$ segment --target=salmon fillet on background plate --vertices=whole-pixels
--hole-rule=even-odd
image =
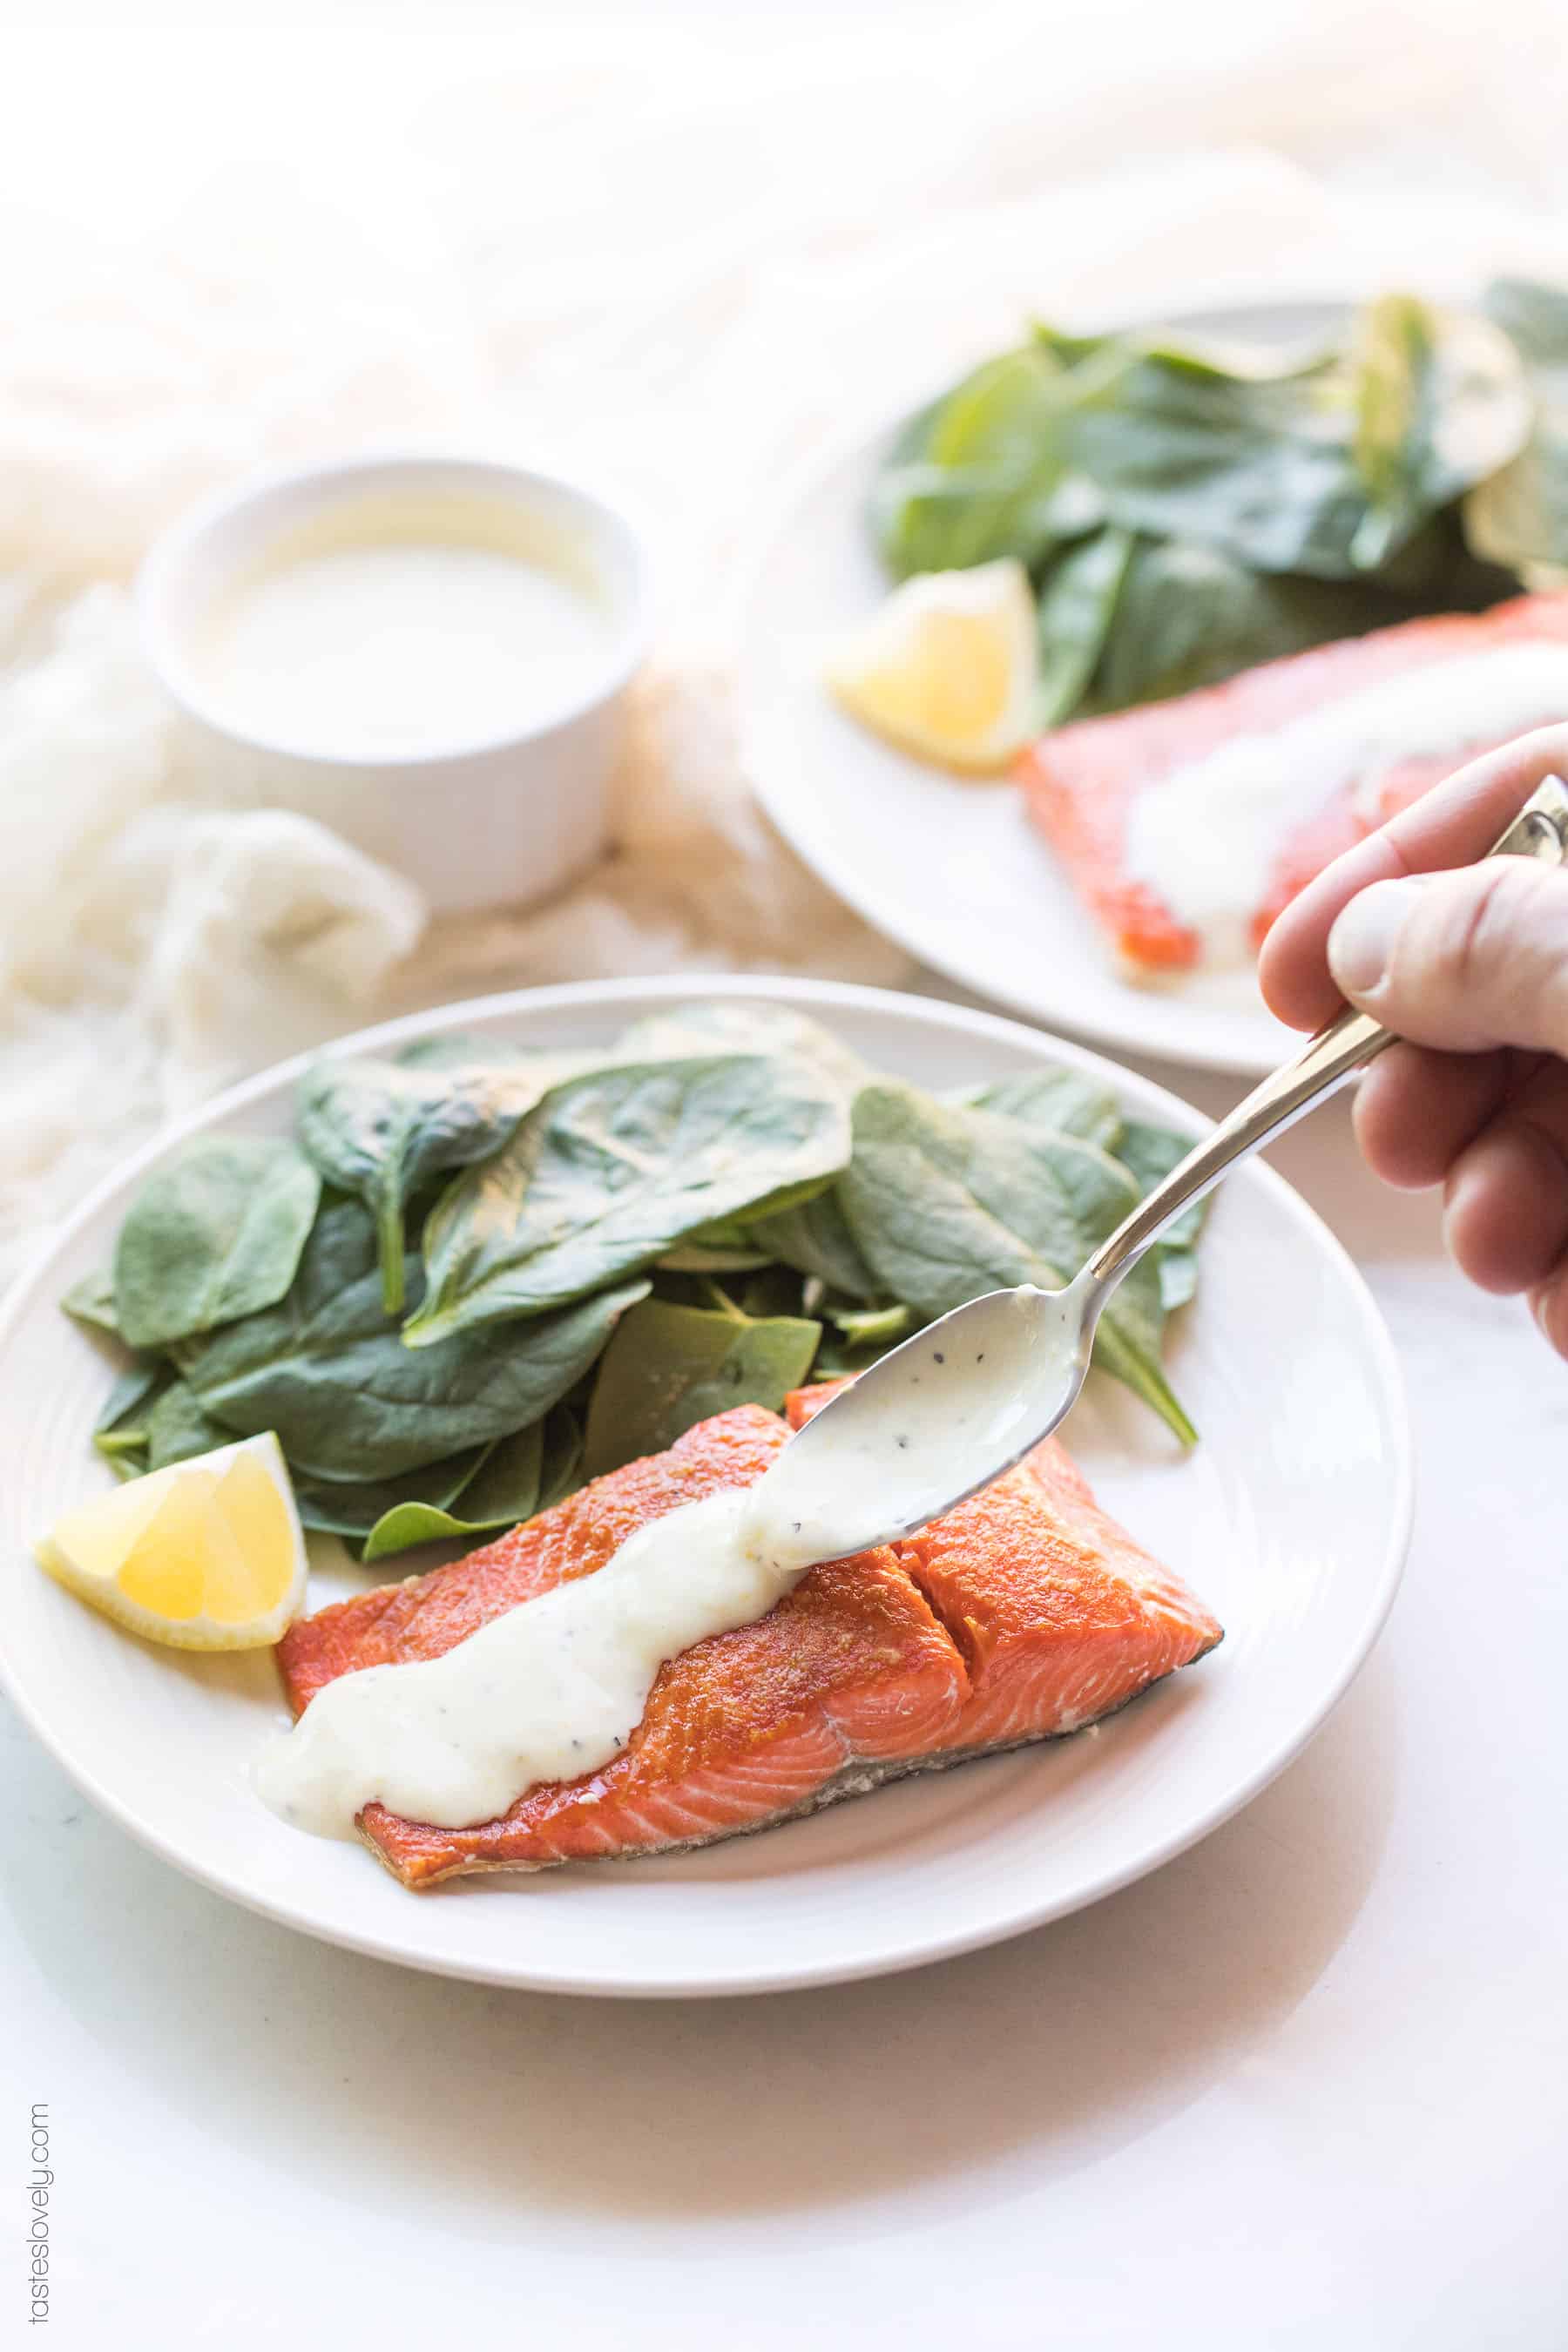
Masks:
[[[1323,796],[1312,788],[1309,765],[1300,816],[1286,822],[1272,865],[1243,923],[1253,950],[1284,906],[1331,860],[1471,759],[1536,726],[1568,719],[1568,593],[1519,597],[1479,614],[1426,617],[1267,663],[1223,683],[1151,705],[1070,724],[1045,736],[1022,755],[1017,770],[1034,822],[1056,854],[1077,894],[1110,940],[1125,976],[1148,982],[1178,976],[1205,961],[1205,940],[1137,869],[1131,837],[1140,798],[1183,771],[1244,737],[1265,761],[1286,731],[1421,669],[1432,671],[1435,703],[1445,675],[1478,656],[1535,645],[1562,649],[1561,675],[1543,663],[1517,685],[1517,708],[1500,726],[1456,721],[1453,740],[1409,757],[1379,755]]]
[[[458,1831],[406,1821],[372,1803],[356,1824],[369,1848],[405,1885],[418,1890],[457,1875],[692,1847],[764,1827],[900,1776],[1079,1730],[1215,1646],[1223,1628],[1184,1587],[1102,1512],[1062,1446],[1049,1439],[1010,1473],[911,1539],[815,1568],[765,1618],[703,1641],[662,1666],[637,1728],[610,1764],[574,1781],[535,1785],[500,1819]],[[331,1606],[292,1626],[277,1650],[289,1701],[297,1716],[329,1682],[362,1667],[435,1658],[510,1608],[603,1567],[635,1529],[686,1503],[756,1482],[799,1424],[833,1391],[825,1386],[789,1400],[790,1423],[758,1406],[742,1406],[693,1427],[666,1453],[626,1465],[462,1560]]]

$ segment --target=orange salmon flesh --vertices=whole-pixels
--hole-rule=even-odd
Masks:
[[[1222,1639],[1220,1624],[1095,1504],[1086,1482],[1059,1444],[1049,1440],[1013,1471],[911,1539],[816,1568],[763,1619],[703,1641],[662,1665],[637,1728],[611,1763],[575,1780],[533,1786],[500,1819],[458,1831],[405,1820],[373,1802],[356,1824],[370,1850],[405,1886],[419,1890],[458,1874],[656,1853],[752,1832],[901,1775],[1073,1731],[1113,1710]],[[335,1677],[366,1666],[434,1658],[510,1608],[602,1567],[637,1528],[685,1504],[758,1480],[789,1436],[786,1421],[750,1404],[698,1424],[665,1453],[624,1465],[460,1561],[331,1606],[289,1629],[277,1654],[295,1716]],[[824,1386],[789,1400],[789,1421],[797,1427],[832,1391]]]
[[[1276,730],[1318,709],[1401,674],[1521,641],[1568,642],[1568,593],[1519,597],[1480,614],[1427,616],[1259,666],[1221,684],[1134,709],[1072,723],[1043,737],[1022,755],[1016,771],[1034,822],[1059,859],[1077,894],[1110,939],[1128,976],[1153,980],[1194,967],[1202,944],[1146,885],[1125,870],[1130,811],[1139,793],[1233,737]],[[1498,747],[1490,739],[1448,755],[1412,759],[1381,771],[1370,794],[1357,782],[1311,814],[1285,842],[1264,898],[1248,925],[1255,947],[1287,903],[1331,862],[1471,758]]]

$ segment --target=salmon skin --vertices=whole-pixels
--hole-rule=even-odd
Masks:
[[[424,1889],[452,1876],[692,1847],[756,1830],[907,1774],[1072,1731],[1124,1704],[1153,1681],[1202,1655],[1222,1637],[1219,1623],[1100,1509],[1063,1448],[1050,1440],[1018,1467],[915,1538],[814,1568],[765,1618],[704,1641],[664,1664],[629,1742],[601,1771],[531,1789],[500,1819],[458,1831],[405,1820],[373,1802],[356,1824],[370,1850],[408,1888]],[[603,1566],[634,1529],[685,1503],[759,1479],[790,1434],[784,1420],[748,1404],[691,1428],[667,1453],[626,1465],[458,1562],[331,1606],[289,1629],[277,1654],[295,1715],[338,1675],[371,1665],[434,1658],[504,1612]],[[817,1388],[789,1400],[796,1426],[832,1390]]]
[[[1343,698],[1421,667],[1524,641],[1568,642],[1568,593],[1518,597],[1481,614],[1421,618],[1267,663],[1220,684],[1151,705],[1069,725],[1045,736],[1022,755],[1017,770],[1033,820],[1052,847],[1083,903],[1108,934],[1129,977],[1152,981],[1190,970],[1201,960],[1201,942],[1145,883],[1128,874],[1126,848],[1130,813],[1140,793],[1234,737],[1272,731]],[[1284,843],[1267,892],[1248,926],[1255,947],[1285,905],[1331,860],[1410,803],[1468,759],[1497,747],[1490,737],[1447,754],[1399,761],[1317,808]]]

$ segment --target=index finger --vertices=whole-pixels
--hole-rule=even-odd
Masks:
[[[1329,974],[1326,951],[1329,933],[1342,907],[1363,888],[1380,880],[1466,866],[1486,853],[1545,776],[1568,772],[1568,724],[1529,733],[1465,766],[1324,869],[1282,912],[1267,935],[1259,956],[1258,977],[1265,999],[1277,1016],[1297,1029],[1316,1030],[1342,1008],[1342,999]]]

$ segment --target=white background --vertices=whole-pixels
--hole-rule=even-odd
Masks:
[[[540,2347],[1030,2347],[1554,2352],[1568,2339],[1566,1887],[1568,1379],[1512,1307],[1468,1294],[1442,1265],[1435,1206],[1381,1194],[1357,1168],[1342,1105],[1289,1139],[1276,1157],[1369,1272],[1406,1361],[1419,1447],[1421,1506],[1408,1580],[1379,1652],[1326,1731],[1277,1787],[1191,1855],[1092,1912],[993,1952],[877,1985],[740,2003],[603,2006],[463,1988],[313,1947],[187,1885],[95,1816],[21,1731],[7,1727],[0,1979],[7,2095],[0,2123],[0,2209],[23,2240],[26,2105],[49,2102],[56,2168],[54,2341],[75,2351],[322,2344]],[[1042,24],[1038,92],[1009,90],[1005,135],[988,152],[984,63],[1005,49],[994,20],[937,9],[688,9],[510,13],[506,54],[484,52],[495,17],[463,8],[442,40],[411,16],[263,38],[157,28],[23,41],[0,94],[8,164],[88,222],[117,205],[155,243],[159,204],[227,135],[362,192],[367,236],[384,237],[410,190],[392,167],[410,121],[442,130],[407,150],[422,201],[465,208],[467,292],[488,272],[546,301],[542,248],[554,233],[678,274],[809,236],[831,247],[835,220],[1009,193],[1104,162],[1110,132],[1139,154],[1253,135],[1351,187],[1413,184],[1542,205],[1558,196],[1565,119],[1552,85],[1563,36],[1533,10],[1121,7]],[[647,208],[595,215],[599,71],[624,51],[640,80],[616,121],[644,142]],[[701,394],[647,339],[609,429],[628,453],[632,410],[700,418]],[[21,2259],[0,2261],[0,2342],[27,2341]],[[559,75],[574,42],[594,56],[575,114]],[[552,62],[546,114],[530,116],[530,41]],[[1157,1072],[1213,1110],[1236,1089]],[[586,334],[581,282],[556,289],[572,334]],[[717,132],[767,119],[769,144]]]

